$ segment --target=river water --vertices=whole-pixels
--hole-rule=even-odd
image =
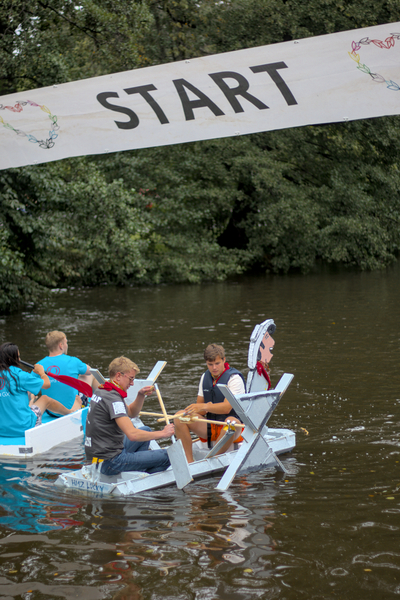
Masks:
[[[400,266],[382,272],[323,271],[318,274],[237,278],[233,281],[208,285],[118,289],[106,287],[54,292],[46,304],[0,319],[0,340],[18,343],[23,358],[32,363],[46,355],[43,340],[48,330],[61,329],[67,333],[70,353],[105,372],[111,359],[124,353],[136,362],[145,376],[158,359],[168,362],[158,381],[167,409],[171,412],[195,400],[199,378],[204,369],[202,350],[210,341],[224,344],[229,362],[246,373],[248,341],[255,324],[272,317],[277,325],[271,375],[273,385],[285,371],[296,375],[268,425],[293,429],[297,436],[296,450],[282,458],[288,474],[265,471],[237,478],[226,493],[215,492],[218,477],[189,485],[184,492],[170,487],[131,499],[117,500],[87,498],[53,488],[57,474],[81,466],[84,454],[82,441],[73,441],[35,459],[0,464],[0,598],[46,599],[61,598],[157,600],[163,598],[202,600],[388,599],[400,596],[400,446],[399,331]],[[147,399],[146,409],[159,412],[156,398]],[[148,418],[146,424],[157,426],[155,419]]]

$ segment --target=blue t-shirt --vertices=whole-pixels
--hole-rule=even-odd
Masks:
[[[77,358],[63,354],[57,356],[45,358],[37,362],[44,367],[45,371],[57,375],[67,375],[74,378],[78,378],[78,375],[87,373],[87,365]],[[78,392],[73,388],[57,381],[51,377],[49,377],[51,385],[44,393],[48,396],[62,403],[67,409],[71,409],[73,405]]]
[[[28,373],[16,367],[10,366],[10,372],[15,377],[15,381],[8,371],[0,372],[0,408],[1,412],[0,425],[0,436],[9,437],[19,437],[23,436],[26,430],[35,427],[37,416],[29,407],[29,398],[27,392],[37,395],[42,388],[43,382],[39,375],[35,373]]]

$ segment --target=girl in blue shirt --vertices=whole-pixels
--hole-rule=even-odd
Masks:
[[[5,343],[0,346],[0,409],[2,417],[0,423],[0,436],[9,437],[16,437],[23,436],[26,430],[41,424],[42,415],[46,409],[62,415],[70,414],[81,408],[81,402],[75,402],[71,409],[67,409],[59,402],[49,397],[44,395],[30,403],[28,393],[29,391],[36,396],[42,389],[49,389],[50,381],[42,365],[36,364],[32,373],[28,373],[19,368],[20,353],[17,345],[10,343]]]

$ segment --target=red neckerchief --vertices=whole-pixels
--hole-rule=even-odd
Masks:
[[[101,389],[106,389],[104,390],[109,391],[114,390],[118,392],[122,398],[126,398],[127,396],[127,392],[126,392],[119,387],[113,383],[109,382],[106,382],[98,387]]]
[[[259,375],[263,375],[266,380],[268,383],[268,390],[270,389],[271,385],[271,381],[269,375],[264,366],[260,361],[257,361],[256,368],[257,368],[257,372]]]
[[[216,380],[213,380],[213,386],[215,386],[218,381],[223,374],[230,368],[230,366],[226,361],[224,364],[224,371],[220,374]]]

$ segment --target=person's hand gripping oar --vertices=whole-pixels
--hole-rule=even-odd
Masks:
[[[172,436],[172,443],[167,450],[172,467],[178,489],[181,489],[193,480],[189,470],[189,466],[186,457],[181,440],[176,440],[175,436]],[[170,421],[157,384],[153,384],[157,395],[161,410],[164,416],[166,422],[168,425]]]

